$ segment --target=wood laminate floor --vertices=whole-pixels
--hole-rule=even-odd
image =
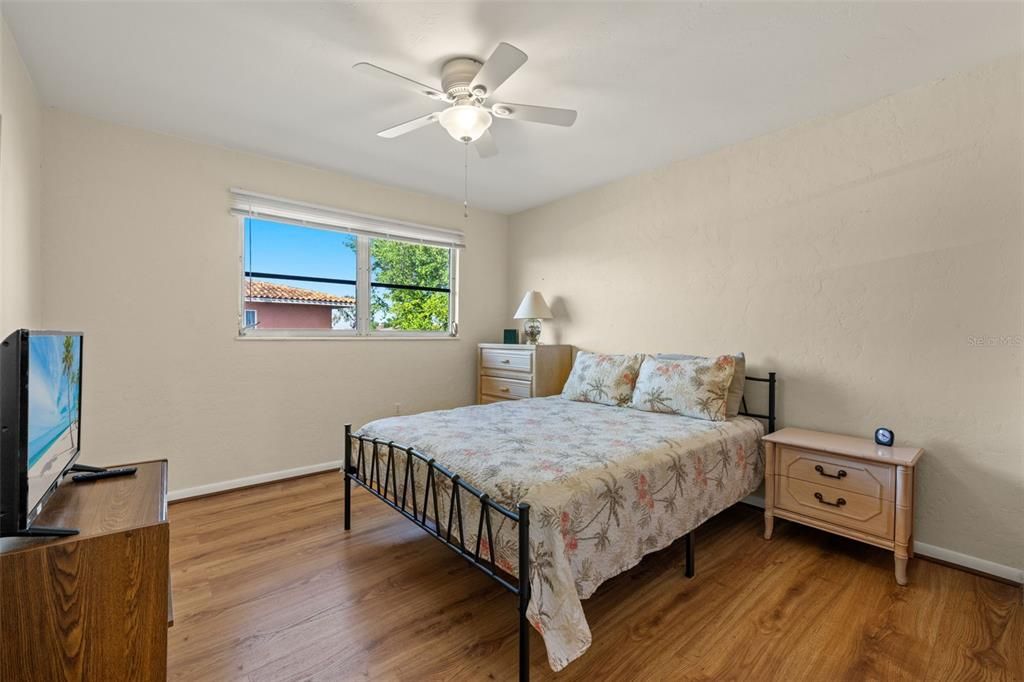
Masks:
[[[180,680],[422,680],[426,679],[513,680],[516,676],[516,600],[431,538],[361,489],[353,496],[353,531],[342,531],[342,484],[339,473],[329,473],[173,504],[170,511],[175,621],[169,635],[169,677]],[[531,673],[534,680],[699,680],[1024,680],[1024,612],[1019,588],[923,560],[911,560],[909,588],[895,585],[890,553],[777,519],[774,540],[763,541],[760,511],[740,504],[707,523],[697,533],[697,576],[689,581],[682,576],[682,543],[646,557],[638,566],[606,583],[584,604],[595,642],[587,653],[556,676],[548,669],[541,637],[533,632]]]

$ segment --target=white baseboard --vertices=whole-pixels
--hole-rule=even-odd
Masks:
[[[914,541],[914,553],[1000,578],[1024,585],[1024,569],[1007,566],[938,546]],[[763,496],[754,494],[747,497],[742,502],[764,509]]]
[[[259,484],[272,482],[300,476],[334,470],[340,470],[342,461],[338,460],[311,465],[261,474],[220,482],[171,491],[167,494],[169,501],[177,501]]]
[[[742,502],[763,509],[765,505],[763,496],[758,494],[752,494],[740,501]]]
[[[953,564],[1001,578],[1020,584],[1024,584],[1024,569],[1016,568],[1000,564],[937,546],[915,541],[914,546],[915,554]]]

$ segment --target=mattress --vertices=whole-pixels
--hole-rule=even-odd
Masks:
[[[717,422],[548,397],[494,403],[378,420],[365,425],[357,434],[411,447],[455,473],[512,511],[520,501],[530,503],[531,598],[527,617],[543,637],[550,666],[557,672],[584,653],[592,642],[582,603],[605,581],[636,565],[644,555],[663,548],[755,490],[763,479],[762,424],[745,416]],[[495,523],[494,547],[484,546],[499,567],[512,575],[516,574],[517,540],[514,524],[504,520]],[[478,511],[464,504],[468,543],[473,543]],[[441,494],[441,521],[447,521],[447,490]],[[419,471],[420,500],[425,476]]]

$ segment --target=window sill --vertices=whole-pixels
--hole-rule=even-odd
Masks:
[[[393,335],[258,335],[235,335],[235,341],[375,341],[460,341],[460,336],[440,335],[398,335]]]

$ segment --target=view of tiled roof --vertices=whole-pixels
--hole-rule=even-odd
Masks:
[[[355,299],[351,297],[339,296],[318,291],[295,287],[258,280],[246,280],[246,301],[299,303],[327,305],[355,305]]]

